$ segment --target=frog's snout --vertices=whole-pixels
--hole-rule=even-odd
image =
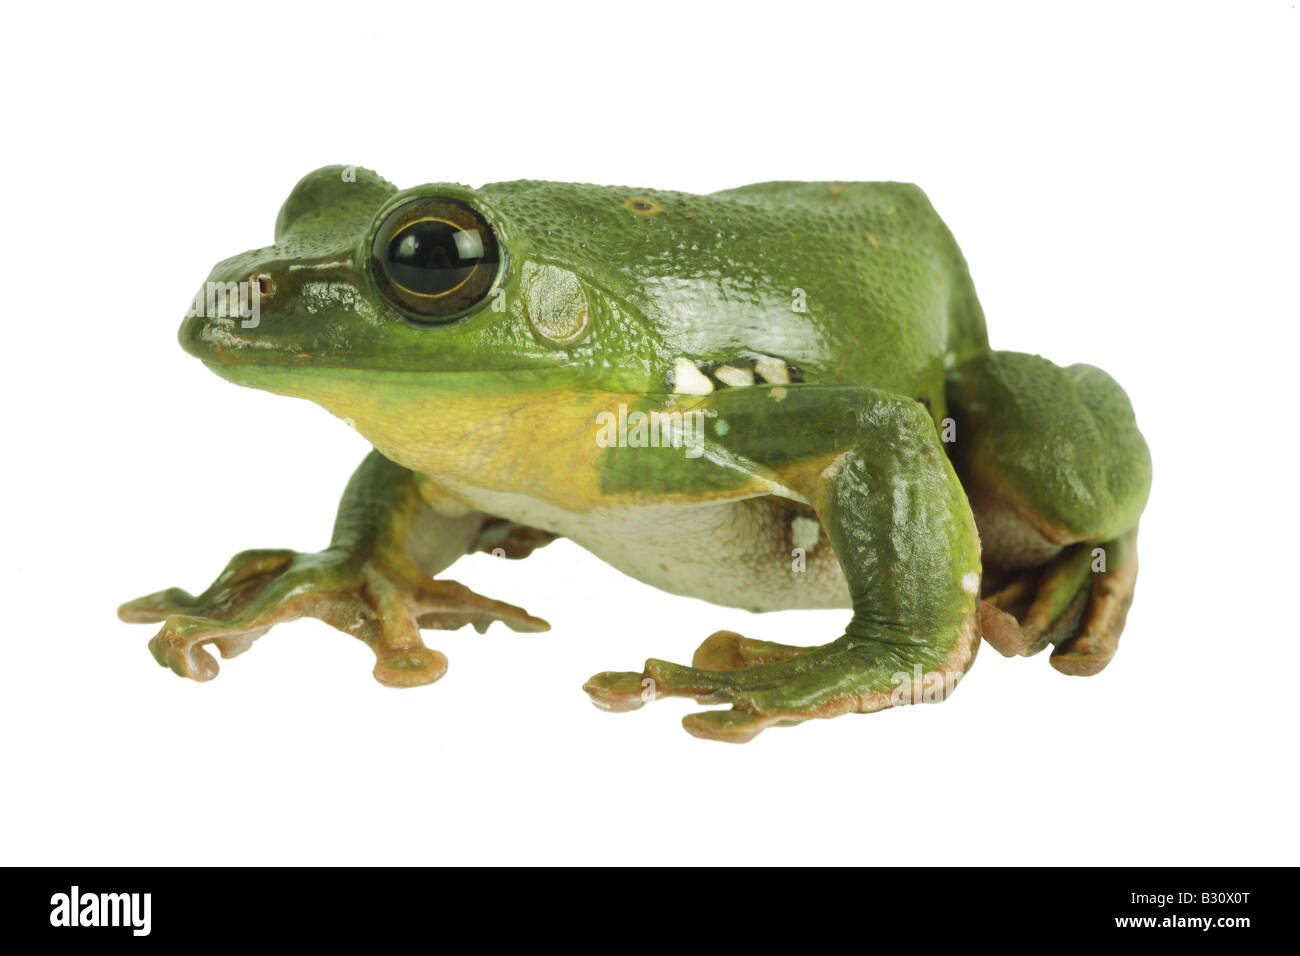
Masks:
[[[187,352],[206,361],[219,363],[233,360],[231,352],[256,346],[263,309],[274,303],[278,284],[270,271],[263,269],[254,269],[238,278],[209,278],[195,294],[188,307],[178,335],[181,346]]]
[[[190,302],[178,334],[180,345],[191,355],[216,365],[258,363],[314,352],[324,316],[351,299],[355,288],[350,255],[334,252],[317,258],[293,258],[274,247],[245,254],[217,265]]]

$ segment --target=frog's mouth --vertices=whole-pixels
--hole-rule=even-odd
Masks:
[[[200,358],[211,371],[233,384],[314,402],[367,435],[390,428],[396,420],[403,419],[431,433],[451,420],[483,423],[518,406],[584,406],[606,391],[579,369],[563,365],[532,368],[409,370],[318,363],[311,355],[293,356],[293,364],[285,364],[284,356],[252,347],[227,352],[224,348],[185,349]]]
[[[236,322],[247,323],[244,328],[255,329],[260,325],[260,316],[236,317],[208,317],[188,313],[178,332],[178,341],[185,352],[199,359],[215,370],[223,367],[248,364],[268,364],[277,360],[284,361],[283,348],[268,338],[254,334],[242,333]]]
[[[339,400],[363,395],[372,400],[388,399],[402,404],[417,395],[431,399],[462,400],[476,396],[518,395],[560,391],[586,392],[590,390],[575,382],[570,370],[562,367],[550,369],[484,369],[453,371],[409,371],[363,368],[300,366],[247,362],[225,363],[204,359],[204,365],[224,379],[238,385],[314,401],[332,411]]]

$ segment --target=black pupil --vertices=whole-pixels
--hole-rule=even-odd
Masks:
[[[394,282],[416,294],[434,296],[446,294],[461,285],[484,260],[484,238],[477,229],[462,229],[450,223],[435,219],[423,219],[409,225],[395,234],[389,244],[386,257],[389,274]]]

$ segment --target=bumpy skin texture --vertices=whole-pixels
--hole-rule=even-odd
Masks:
[[[474,188],[442,183],[400,192],[370,171],[327,166],[302,180],[279,212],[274,244],[219,263],[208,283],[252,283],[261,290],[260,315],[192,314],[181,327],[181,345],[230,381],[315,401],[352,424],[376,446],[346,490],[330,547],[319,553],[245,551],[203,595],[167,590],[122,606],[123,618],[164,622],[151,646],[157,659],[183,675],[206,680],[217,672],[205,643],[232,657],[280,620],[315,615],[371,644],[379,681],[405,687],[437,680],[447,661],[420,641],[419,628],[503,622],[519,630],[544,630],[546,622],[435,576],[468,550],[519,558],[563,534],[635,577],[669,591],[745,608],[852,607],[844,634],[811,648],[717,633],[705,640],[690,667],[652,659],[639,671],[599,673],[585,687],[598,706],[626,711],[665,695],[733,705],[688,716],[683,725],[699,737],[744,742],[767,727],[947,697],[973,660],[981,633],[1004,654],[1030,654],[1054,643],[1053,664],[1065,673],[1095,674],[1113,655],[1136,578],[1135,528],[1150,485],[1150,460],[1123,391],[1100,370],[989,349],[982,314],[960,250],[919,189],[898,183],[764,183],[707,195],[532,181]],[[471,309],[437,324],[414,320],[377,280],[374,236],[434,196],[472,208],[497,238],[504,261]]]

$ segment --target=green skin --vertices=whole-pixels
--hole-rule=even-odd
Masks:
[[[842,635],[819,647],[783,645],[719,631],[703,642],[690,667],[650,659],[641,671],[598,673],[584,688],[601,708],[627,711],[664,695],[732,705],[685,717],[685,729],[698,736],[741,743],[768,727],[946,697],[972,662],[981,635],[1004,654],[1031,654],[1053,644],[1052,664],[1065,674],[1095,674],[1113,657],[1136,579],[1135,531],[1150,485],[1150,458],[1123,390],[1101,370],[989,349],[981,310],[959,249],[919,188],[899,183],[764,183],[705,196],[525,180],[479,188],[436,183],[401,192],[368,170],[328,166],[302,179],[279,212],[273,245],[219,263],[208,281],[261,283],[259,322],[218,315],[187,317],[179,335],[184,348],[231,382],[313,400],[352,423],[374,446],[345,491],[330,547],[321,552],[257,551],[241,553],[203,595],[171,589],[123,605],[123,620],[164,622],[150,646],[159,662],[200,681],[217,673],[209,642],[230,658],[279,621],[312,615],[364,640],[376,651],[375,678],[394,687],[430,683],[445,672],[446,658],[422,644],[420,628],[504,623],[518,630],[546,630],[540,618],[433,577],[470,550],[520,558],[557,536],[569,536],[628,573],[664,589],[755,610],[845,605],[854,611]],[[378,286],[368,263],[373,238],[393,209],[422,196],[458,198],[480,213],[505,253],[491,292],[465,314],[437,326],[410,321]],[[695,423],[694,439],[648,443],[637,438],[637,415],[678,413]]]

